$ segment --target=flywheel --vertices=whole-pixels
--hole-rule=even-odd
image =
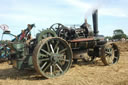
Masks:
[[[37,35],[37,41],[39,42],[43,39],[47,38],[48,37],[57,37],[56,33],[53,31],[49,29],[45,30],[44,30],[38,34]]]

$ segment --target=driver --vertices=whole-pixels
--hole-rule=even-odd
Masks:
[[[89,23],[88,25],[87,20],[86,17],[84,23],[80,26],[84,31],[85,37],[89,36],[88,35],[88,33]]]
[[[31,34],[30,32],[27,36],[27,38],[26,42],[29,47],[30,40],[31,41],[33,39],[31,35]]]

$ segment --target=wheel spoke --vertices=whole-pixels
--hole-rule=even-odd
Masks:
[[[109,63],[113,63],[113,60],[111,55],[109,58]]]
[[[40,52],[39,56],[46,57],[48,55],[41,54]]]
[[[43,59],[38,59],[42,62],[43,61],[47,61],[51,59],[47,58],[41,58]]]
[[[43,69],[47,63],[46,61],[42,66],[41,69]]]
[[[50,48],[47,41],[46,43],[48,51],[49,52],[50,52]]]
[[[107,51],[106,54],[110,55],[109,54],[111,53]]]
[[[55,73],[55,64],[53,64],[53,73]]]
[[[45,71],[49,68],[47,67],[50,67],[51,63],[49,63],[45,68],[43,71]]]
[[[117,52],[119,50],[115,49],[114,48],[114,52]]]
[[[62,66],[62,62],[60,61],[56,63],[58,63],[58,66]]]
[[[53,74],[52,71],[53,73],[52,69],[52,65],[50,66],[50,70],[51,76]]]
[[[113,60],[115,56],[114,54],[114,50],[112,50],[112,56]]]
[[[115,57],[113,58],[117,60],[118,58],[119,57]]]
[[[43,49],[40,50],[49,55],[50,55],[50,53]]]
[[[58,46],[56,53],[58,53],[59,52],[59,48]]]
[[[58,59],[62,61],[69,62],[69,60],[67,59]]]
[[[58,67],[61,72],[63,72],[63,71],[59,65],[57,64],[55,65]]]
[[[70,62],[68,61],[70,60],[66,59],[66,55],[62,54],[59,55],[61,56],[57,58],[61,61]]]
[[[54,50],[56,50],[59,44],[59,41],[57,41],[56,46],[55,44]]]
[[[51,43],[50,46],[53,54],[54,52],[55,54],[53,47]]]
[[[66,48],[64,49],[59,52],[60,54],[66,51],[68,49]]]

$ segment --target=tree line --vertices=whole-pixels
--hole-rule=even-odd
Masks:
[[[114,40],[115,40],[128,39],[128,36],[124,33],[122,29],[117,29],[113,31],[113,36],[106,36],[105,39]]]

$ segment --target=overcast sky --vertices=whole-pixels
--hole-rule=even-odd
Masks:
[[[94,9],[98,9],[98,14],[99,34],[102,34],[106,36],[111,35],[109,36],[113,35],[113,30],[118,29],[122,29],[127,35],[128,33],[128,9],[127,4],[128,6],[128,0],[0,0],[0,24],[6,24],[10,27],[9,28],[13,34],[17,34],[20,33],[21,30],[26,28],[27,26],[27,24],[31,24],[35,23],[36,26],[37,27],[32,30],[33,35],[34,35],[39,31],[37,30],[45,29],[49,27],[53,24],[58,22],[63,24],[66,25],[81,24],[83,23],[85,18],[89,19],[88,20],[88,23],[92,25],[92,22],[91,15]],[[0,31],[0,37],[2,33],[2,32],[1,28]]]

